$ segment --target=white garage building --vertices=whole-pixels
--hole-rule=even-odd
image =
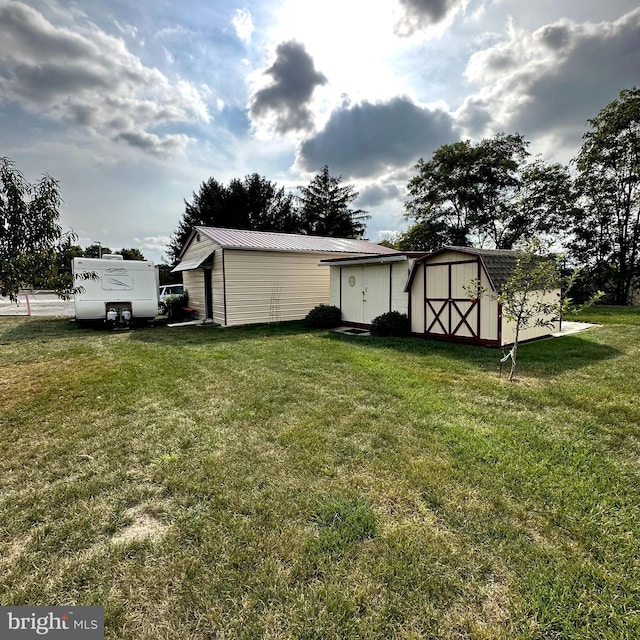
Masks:
[[[391,249],[362,240],[228,229],[200,226],[194,228],[179,256],[180,263],[173,270],[183,272],[183,282],[189,294],[189,305],[197,310],[197,318],[202,319],[209,318],[223,326],[302,319],[316,305],[330,303],[330,279],[329,270],[318,265],[321,259],[329,257],[358,257],[396,253]]]

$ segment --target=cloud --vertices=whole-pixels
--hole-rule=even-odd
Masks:
[[[313,171],[327,163],[334,172],[353,177],[374,176],[394,168],[404,167],[417,161],[419,157],[429,156],[436,148],[459,137],[453,132],[453,119],[446,111],[419,106],[406,97],[397,97],[385,102],[373,103],[367,101],[353,105],[348,104],[335,110],[323,130],[301,144],[297,163],[306,170]]]
[[[456,119],[471,136],[488,135],[500,130],[521,132],[530,139],[545,138],[552,141],[551,147],[577,150],[588,119],[594,117],[607,103],[616,98],[620,90],[637,84],[640,65],[640,9],[636,9],[611,22],[577,24],[565,19],[530,32],[510,26],[507,39],[472,56],[465,72],[468,79],[480,87],[479,91],[468,97],[456,114]]]
[[[445,27],[451,23],[458,12],[466,8],[468,0],[399,0],[401,15],[394,29],[396,34],[402,37],[410,36],[419,31],[431,30],[436,26]]]
[[[239,39],[246,44],[250,43],[252,34],[255,29],[250,11],[246,9],[237,9],[232,21],[233,26]]]
[[[290,41],[279,44],[276,50],[276,60],[263,74],[272,76],[273,82],[255,93],[251,99],[250,112],[254,120],[263,120],[271,118],[271,124],[277,133],[297,131],[310,131],[313,127],[313,118],[309,105],[315,88],[327,83],[327,78],[315,69],[313,60],[303,45],[295,41]]]
[[[357,202],[358,207],[366,208],[371,207],[376,207],[388,200],[400,200],[404,194],[403,190],[395,183],[384,184],[376,183],[370,183],[360,190]]]
[[[172,82],[157,69],[145,66],[140,59],[129,52],[122,40],[109,35],[90,23],[73,23],[75,28],[56,26],[35,10],[22,2],[6,1],[0,4],[0,96],[0,103],[16,103],[26,110],[60,121],[89,128],[95,134],[127,142],[145,150],[164,155],[182,152],[189,138],[183,135],[159,135],[152,131],[157,127],[171,123],[209,122],[210,118],[205,104],[198,89],[184,80]]]

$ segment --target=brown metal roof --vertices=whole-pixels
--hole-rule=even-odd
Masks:
[[[366,240],[335,238],[316,236],[255,231],[198,226],[194,228],[194,233],[200,233],[205,235],[222,248],[228,248],[252,250],[279,251],[318,253],[349,253],[370,255],[396,253],[393,249],[372,243]]]

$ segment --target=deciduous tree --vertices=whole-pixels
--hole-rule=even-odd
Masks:
[[[60,273],[56,259],[61,245],[67,238],[58,223],[61,199],[58,181],[46,174],[34,184],[30,184],[9,158],[0,158],[0,294],[16,301],[20,289],[37,287],[54,289],[63,297],[68,297],[74,290],[71,274]]]
[[[622,90],[618,98],[610,103],[594,118],[588,121],[590,129],[583,137],[583,144],[576,163],[579,173],[579,184],[585,200],[583,211],[574,228],[575,238],[573,253],[581,263],[585,264],[595,278],[597,286],[604,286],[614,304],[627,304],[634,280],[640,276],[640,88]]]
[[[142,252],[137,248],[123,248],[115,253],[122,255],[124,260],[128,260],[145,261],[146,259]]]
[[[499,134],[474,144],[467,140],[443,146],[435,151],[431,160],[427,162],[421,159],[416,166],[418,173],[409,183],[409,199],[406,204],[407,217],[414,219],[419,226],[411,231],[415,237],[428,235],[430,244],[467,246],[471,245],[510,249],[522,239],[545,233],[556,233],[574,213],[576,196],[568,170],[560,164],[548,164],[540,159],[530,163],[526,163],[528,142],[519,134]]]

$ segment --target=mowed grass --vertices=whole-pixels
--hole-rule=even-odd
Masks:
[[[596,317],[594,308],[578,319],[610,322],[576,335],[521,346],[517,384],[497,378],[500,351],[414,339],[380,339],[307,331],[299,324],[222,329],[156,327],[124,333],[86,330],[55,319],[0,318],[0,605],[104,605],[107,638],[137,639],[516,638],[640,638],[640,311],[627,308]]]

